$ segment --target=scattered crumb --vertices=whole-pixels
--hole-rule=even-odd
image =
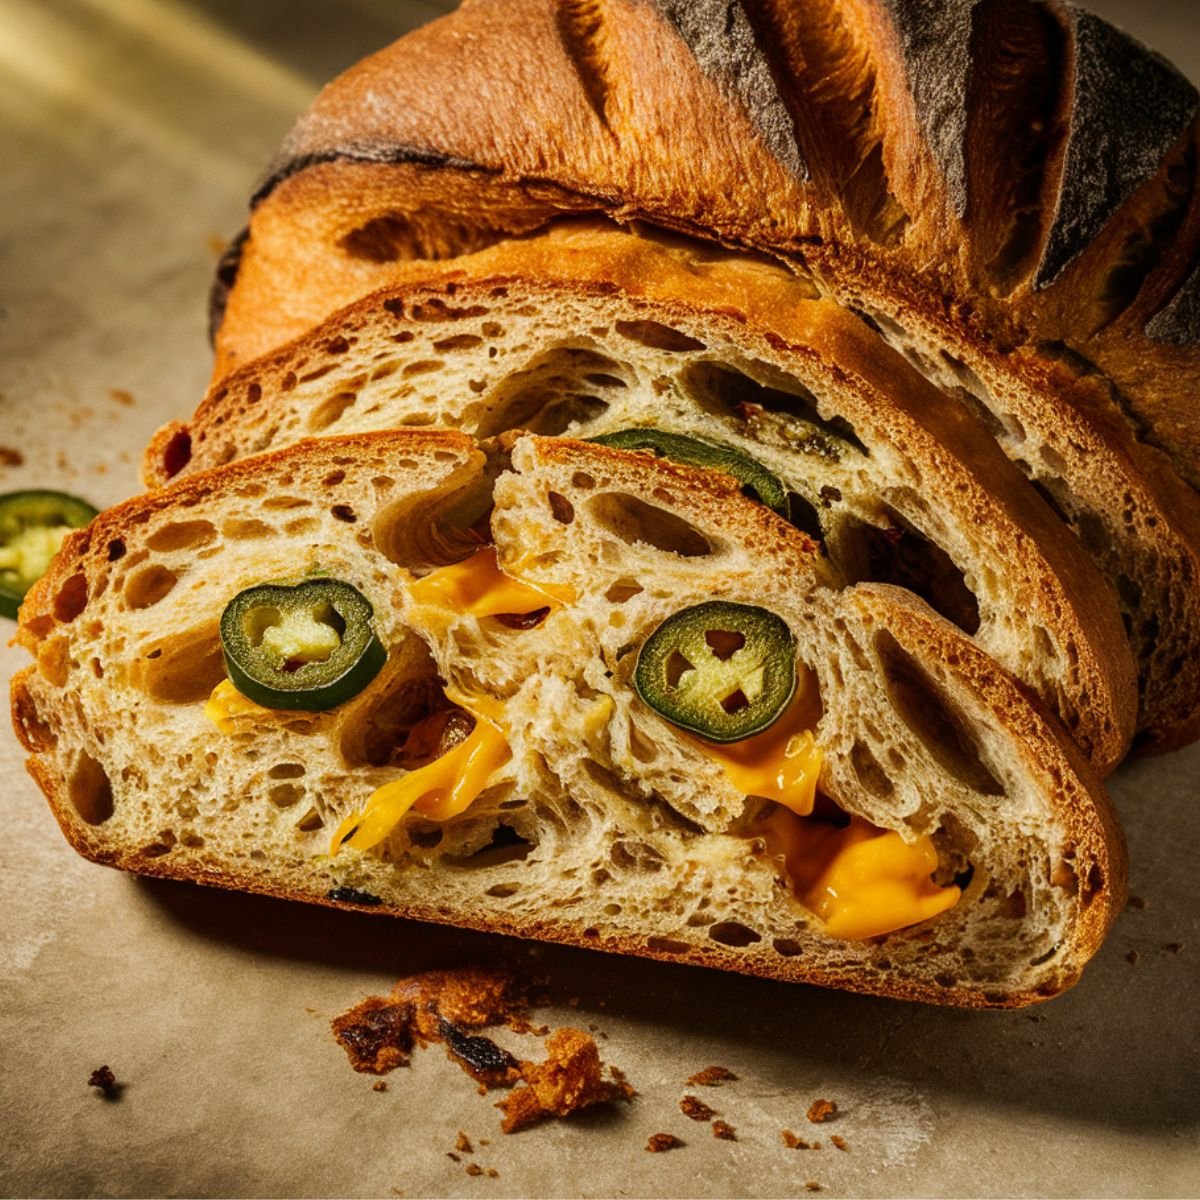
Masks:
[[[575,1008],[579,1007],[581,1000],[579,996],[573,996],[568,999],[568,1006]]]
[[[831,1144],[841,1151],[849,1151],[849,1147],[844,1138],[841,1135],[835,1134],[830,1137]]]
[[[1140,957],[1139,953],[1136,949],[1132,949],[1125,956],[1126,960],[1132,965],[1136,965]]]
[[[484,1173],[486,1177],[493,1178],[498,1178],[498,1172],[495,1168],[489,1167],[486,1168]]]
[[[689,1118],[695,1121],[708,1121],[717,1115],[716,1111],[708,1105],[693,1095],[684,1095],[679,1104],[680,1111]]]
[[[470,1176],[479,1176],[484,1174],[484,1169],[476,1163],[469,1163],[465,1169],[466,1173]]]
[[[387,1085],[386,1081],[380,1080],[373,1084],[372,1090],[376,1092],[383,1092],[387,1090]]]
[[[737,1077],[733,1072],[722,1066],[709,1066],[698,1072],[685,1081],[687,1086],[720,1086],[723,1082],[736,1081]]]
[[[650,1136],[645,1148],[647,1152],[659,1153],[683,1146],[684,1142],[675,1135],[667,1133],[657,1133]]]
[[[791,1129],[783,1129],[780,1134],[782,1143],[789,1149],[801,1149],[806,1150],[811,1148],[810,1143],[805,1140],[800,1138]]]
[[[479,1138],[479,1146],[486,1146],[490,1145],[490,1139],[486,1138]]]
[[[714,1137],[720,1139],[733,1141],[737,1140],[735,1128],[724,1121],[719,1119],[713,1121],[712,1128]]]
[[[1134,894],[1129,894],[1127,901],[1127,908],[1138,910],[1145,910],[1148,906],[1148,902],[1141,896]]]
[[[628,1084],[607,1081],[603,1077],[603,1066],[594,1039],[582,1030],[565,1027],[553,1032],[546,1042],[547,1060],[542,1063],[524,1062],[520,1063],[520,1074],[528,1086],[516,1088],[497,1106],[505,1113],[501,1129],[506,1133],[513,1133],[546,1117],[564,1117],[583,1108],[619,1099],[629,1100],[631,1090]]]
[[[812,1123],[821,1123],[837,1115],[837,1107],[836,1102],[823,1099],[817,1099],[810,1106],[807,1112],[807,1119]]]
[[[1172,954],[1177,954],[1181,952],[1184,947],[1182,943],[1178,942],[1172,942],[1164,944],[1163,949]]]
[[[468,1136],[461,1129],[458,1133],[455,1145],[455,1149],[463,1153],[473,1153],[473,1146]]]
[[[119,388],[109,389],[108,395],[110,399],[115,402],[124,405],[129,406],[134,404],[134,396],[128,390]]]
[[[811,1192],[821,1191],[821,1184],[813,1179],[805,1182],[806,1189]]]
[[[637,1094],[635,1089],[630,1085],[624,1072],[619,1068],[614,1065],[609,1065],[609,1073],[612,1079],[621,1091],[626,1100],[632,1100]]]
[[[14,467],[21,466],[24,462],[24,455],[19,451],[13,448],[6,446],[0,446],[0,466],[10,466]]]
[[[118,1084],[112,1071],[108,1065],[103,1065],[91,1073],[88,1080],[88,1085],[99,1089],[103,1097],[107,1101],[119,1100],[122,1085]]]
[[[457,1154],[453,1152],[446,1152],[446,1156],[456,1163],[461,1163],[461,1157]]]
[[[370,997],[333,1020],[331,1027],[336,1040],[346,1052],[355,1071],[374,1074],[383,1074],[408,1063],[414,1043],[414,1009],[411,1003],[393,1003],[382,997]]]

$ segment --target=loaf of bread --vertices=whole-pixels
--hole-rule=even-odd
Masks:
[[[1026,0],[763,0],[471,0],[458,11],[363,61],[325,89],[287,139],[256,196],[248,232],[224,264],[217,292],[217,377],[292,338],[370,291],[393,284],[405,264],[451,260],[583,213],[647,221],[750,254],[765,253],[812,275],[825,293],[858,313],[934,382],[986,421],[1000,446],[1061,514],[1120,593],[1145,697],[1140,744],[1166,750],[1198,735],[1195,625],[1200,615],[1200,501],[1179,475],[1200,482],[1200,424],[1192,398],[1200,378],[1200,202],[1196,184],[1197,91],[1162,59],[1110,25],[1071,4]]]
[[[140,872],[888,995],[972,1006],[1015,1006],[1052,996],[1073,982],[1124,901],[1124,847],[1105,793],[1071,741],[1029,701],[1013,678],[921,600],[883,583],[840,586],[815,543],[720,474],[570,439],[508,436],[484,450],[461,432],[409,431],[318,439],[200,473],[110,510],[69,540],[23,606],[17,638],[36,660],[13,679],[13,715],[33,772],[71,843],[89,858]],[[227,681],[222,618],[242,591],[275,580],[344,581],[367,599],[386,659],[358,693],[323,711],[259,707]],[[754,738],[777,737],[776,758],[800,771],[772,800],[729,767],[738,749],[689,734],[640,682],[648,644],[683,611],[714,604],[768,621],[776,639],[767,657],[706,632],[714,676],[740,679],[729,714],[770,686],[781,663],[796,676],[784,716]],[[832,899],[819,848],[861,842],[868,856]]]
[[[515,427],[587,437],[648,425],[739,448],[773,472],[793,495],[791,517],[821,540],[844,579],[891,581],[919,594],[1034,690],[1056,712],[1101,772],[1121,761],[1137,716],[1133,660],[1113,595],[1080,546],[964,408],[934,388],[850,314],[777,265],[587,226],[510,244],[454,263],[437,282],[384,289],[343,310],[291,344],[223,378],[189,422],[161,430],[147,454],[144,475],[151,484],[320,433],[362,432],[433,424],[487,437]],[[1195,722],[1200,702],[1200,660],[1173,675],[1157,659],[1142,698],[1141,729]],[[1162,646],[1200,642],[1200,631],[1184,624]],[[1176,614],[1154,610],[1152,596],[1141,613],[1169,628]],[[1189,705],[1171,710],[1171,689]]]

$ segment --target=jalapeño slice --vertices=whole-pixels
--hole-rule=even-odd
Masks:
[[[385,664],[387,653],[374,630],[372,605],[357,589],[344,581],[317,577],[294,584],[268,583],[239,592],[227,605],[221,617],[220,634],[228,676],[235,688],[250,700],[267,708],[326,711],[361,692]]]
[[[685,465],[721,470],[733,476],[752,497],[786,519],[789,515],[788,493],[782,482],[759,462],[736,448],[723,443],[707,441],[650,427],[637,427],[597,436],[589,440],[613,448],[634,451],[647,451]]]
[[[85,501],[59,492],[47,490],[26,490],[0,495],[0,615],[15,619],[24,595],[46,570],[68,532],[86,526],[97,514],[97,510]]]
[[[759,733],[775,722],[787,707],[796,686],[795,641],[786,623],[774,613],[760,607],[713,600],[683,610],[666,619],[642,645],[634,674],[634,686],[640,698],[668,721],[716,743],[736,742]]]

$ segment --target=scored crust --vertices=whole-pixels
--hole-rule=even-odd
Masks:
[[[73,846],[89,857],[124,869],[583,945],[942,1003],[1005,1007],[1045,998],[1070,985],[1120,907],[1124,884],[1123,844],[1102,789],[1075,749],[990,660],[918,601],[882,584],[835,589],[812,541],[713,474],[565,439],[521,438],[491,467],[461,434],[415,432],[322,439],[192,476],[169,489],[119,506],[73,537],[24,604],[18,638],[37,661],[13,680],[13,719],[38,780]],[[944,813],[997,839],[974,842],[976,871],[958,908],[916,930],[865,943],[830,943],[784,901],[785,922],[754,930],[780,902],[778,864],[733,830],[758,811],[630,694],[623,681],[630,660],[617,645],[694,596],[766,602],[789,619],[809,666],[821,676],[821,736],[830,738],[824,785],[846,810],[911,831],[966,838]],[[205,627],[227,594],[295,559],[295,546],[316,546],[322,565],[369,593],[393,661],[420,635],[445,679],[478,681],[507,663],[506,703],[515,758],[472,809],[428,839],[428,821],[408,821],[382,857],[323,854],[333,821],[398,769],[343,760],[352,721],[366,719],[375,683],[340,712],[251,718],[251,728],[219,735],[199,712],[209,679],[184,618]],[[432,526],[454,500],[496,475],[494,526],[501,561],[532,556],[531,581],[588,581],[592,590],[522,633],[465,618],[431,627],[406,592],[421,555],[442,539],[412,539],[413,513]],[[877,753],[902,748],[908,761],[891,767],[895,792],[876,796],[862,782],[847,736],[872,741],[852,697],[879,723]],[[670,760],[635,767],[617,751],[622,719],[572,725],[605,695]],[[957,715],[960,733],[943,744],[888,691],[917,670],[925,707]],[[678,905],[705,897],[701,881],[740,880],[743,896],[695,924]],[[498,821],[535,840],[525,859],[487,857]],[[629,524],[604,515],[622,494],[660,511],[659,524]],[[706,541],[707,552],[671,550],[669,517]],[[635,781],[667,778],[680,775],[676,791],[639,792]],[[572,871],[603,860],[609,882]],[[641,572],[649,585],[636,592],[627,572]],[[603,905],[618,898],[631,912],[620,916]],[[248,519],[272,525],[252,538]],[[327,821],[313,829],[306,803]]]

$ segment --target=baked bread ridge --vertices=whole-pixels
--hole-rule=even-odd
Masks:
[[[423,497],[426,524],[494,471],[459,433],[405,432],[317,440],[193,476],[164,491],[117,506],[71,539],[24,604],[18,638],[37,660],[13,679],[14,726],[31,755],[30,768],[74,847],[91,859],[150,874],[832,986],[940,1003],[1004,1008],[1048,998],[1073,983],[1123,903],[1124,847],[1104,791],[1068,739],[1026,701],[1016,682],[920,602],[882,584],[833,590],[812,541],[713,474],[566,439],[518,438],[495,486],[498,558],[529,565],[529,580],[587,584],[578,618],[569,602],[531,630],[494,629],[471,617],[432,623],[407,588],[414,576],[376,548],[420,557],[449,537],[395,539]],[[715,594],[780,609],[819,681],[823,703],[817,734],[830,740],[821,782],[846,810],[939,838],[948,871],[962,867],[954,848],[970,854],[974,873],[958,906],[923,925],[864,942],[831,941],[791,899],[779,858],[740,832],[703,835],[673,807],[677,793],[638,798],[613,783],[634,764],[596,721],[560,755],[555,742],[605,694],[679,759],[681,780],[712,765],[628,693],[619,662],[603,687],[603,637],[643,635],[663,611]],[[350,720],[361,722],[373,701],[397,696],[391,665],[340,713],[242,714],[232,733],[216,734],[200,710],[215,618],[229,594],[297,563],[296,546],[316,548],[322,570],[364,584],[392,656],[426,671],[438,660],[459,684],[480,683],[478,645],[527,640],[503,699],[514,753],[470,809],[431,836],[428,820],[412,817],[380,854],[324,854],[332,824],[398,768],[346,762]],[[644,497],[709,541],[710,556],[676,554],[598,520],[594,498],[609,488]],[[877,736],[908,760],[889,762],[892,792],[846,739]],[[878,707],[875,734],[861,727],[847,698],[855,683]],[[770,819],[726,782],[722,788],[732,821]],[[533,844],[522,857],[488,851],[500,823]],[[629,570],[649,572],[650,586],[610,599],[600,589]],[[987,829],[1011,858],[992,858],[974,831]],[[133,747],[112,734],[113,712],[138,733]],[[706,917],[714,896],[732,883],[740,895]],[[938,731],[918,714],[938,711],[959,733]],[[565,792],[552,768],[577,773],[578,793]],[[596,840],[597,811],[607,815],[613,838]],[[282,502],[247,518],[246,499]],[[593,639],[589,668],[576,654],[579,642]],[[251,531],[248,522],[305,524]],[[568,522],[551,491],[574,505]]]
[[[1060,341],[1103,364],[1148,441],[1168,451],[1192,481],[1200,480],[1200,426],[1178,384],[1200,373],[1200,307],[1190,301],[1200,254],[1200,192],[1195,185],[1197,92],[1164,60],[1091,13],[1068,4],[832,0],[768,0],[764,3],[604,0],[478,0],[361,62],[329,86],[291,132],[259,190],[248,252],[253,250],[263,209],[294,204],[288,185],[315,170],[335,208],[351,190],[376,190],[382,202],[356,228],[388,226],[401,244],[412,211],[427,230],[435,181],[464,171],[526,189],[532,210],[556,203],[642,217],[748,247],[806,255],[834,292],[887,287],[897,272],[923,294],[922,310],[940,314],[950,331],[976,316],[994,348]],[[1166,387],[1145,368],[1167,346],[1176,369]],[[408,208],[412,164],[425,178],[426,201]],[[290,217],[310,237],[321,223],[315,210]],[[328,230],[322,252],[329,256],[354,229]],[[252,325],[266,307],[235,306]],[[459,206],[446,227],[471,227]]]
[[[587,436],[648,423],[736,445],[775,472],[824,525],[832,557],[850,578],[888,577],[890,549],[879,540],[907,530],[906,554],[934,556],[895,579],[921,592],[1057,710],[1102,773],[1121,760],[1134,725],[1157,728],[1157,693],[1148,686],[1135,714],[1134,667],[1112,597],[1079,546],[962,407],[934,389],[858,321],[777,265],[740,258],[693,243],[632,236],[586,225],[504,245],[420,273],[420,283],[391,287],[351,305],[284,349],[240,369],[215,386],[187,424],[168,426],[152,441],[143,466],[147,484],[306,436],[433,423],[487,436],[515,426]],[[832,427],[851,426],[870,452],[866,457],[837,437],[822,444],[846,447],[845,462],[830,461],[799,434]],[[785,391],[815,397],[809,425],[769,411],[739,417],[739,402],[778,407]],[[1164,627],[1186,626],[1173,609],[1158,616]],[[1159,593],[1146,583],[1147,606],[1152,612]]]

